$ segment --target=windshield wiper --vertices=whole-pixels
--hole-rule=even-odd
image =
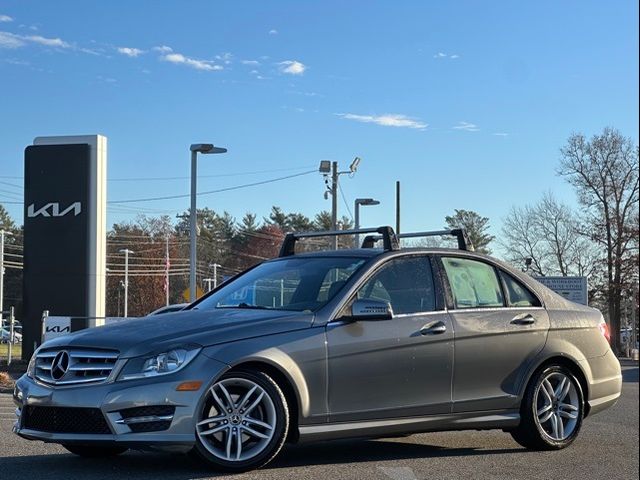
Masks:
[[[270,308],[265,306],[255,305],[248,304],[244,302],[241,303],[237,305],[230,305],[218,306],[215,308],[236,308],[247,309],[266,310],[270,310]]]

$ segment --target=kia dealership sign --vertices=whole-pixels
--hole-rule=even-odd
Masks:
[[[107,138],[97,135],[71,137],[39,137],[25,149],[24,202],[23,358],[28,358],[41,340],[42,332],[41,318],[44,310],[48,310],[51,316],[63,315],[96,320],[83,320],[83,328],[103,323],[105,308],[106,256],[106,158]],[[50,324],[51,331],[57,330],[66,334],[68,326]]]

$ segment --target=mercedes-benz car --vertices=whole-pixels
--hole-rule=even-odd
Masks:
[[[220,286],[182,311],[79,331],[42,344],[32,357],[26,374],[15,383],[16,420],[14,431],[23,438],[57,443],[81,456],[115,456],[130,448],[189,452],[220,470],[239,471],[262,467],[276,456],[285,443],[355,437],[381,437],[442,430],[497,429],[510,433],[517,443],[531,449],[561,449],[571,444],[580,432],[584,419],[613,405],[620,395],[622,380],[619,362],[609,347],[607,326],[598,310],[570,302],[523,273],[495,259],[473,252],[463,231],[421,233],[413,235],[452,234],[458,238],[459,249],[401,248],[391,227],[364,230],[287,235],[278,258],[259,264]],[[302,253],[295,251],[298,239],[330,234],[368,234],[360,248]]]

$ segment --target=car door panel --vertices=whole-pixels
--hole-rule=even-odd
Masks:
[[[517,406],[517,397],[521,381],[532,360],[544,347],[549,326],[548,315],[543,308],[524,309],[518,308],[450,311],[456,332],[455,345],[455,368],[453,380],[453,412],[459,412],[513,408]],[[513,319],[527,313],[536,319],[534,324],[513,324]]]

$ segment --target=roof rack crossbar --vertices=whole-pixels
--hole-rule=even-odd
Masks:
[[[457,229],[419,232],[403,233],[396,235],[397,239],[437,236],[443,236],[450,235],[456,237],[459,250],[474,251],[474,247],[472,242],[468,236],[465,230],[460,228],[461,229]],[[373,248],[375,242],[381,239],[383,237],[370,235],[365,238],[362,244],[362,248]]]
[[[375,233],[379,234],[378,239],[383,239],[384,243],[384,251],[399,250],[399,243],[396,235],[391,226],[380,226],[382,227],[344,230],[291,233],[286,234],[280,250],[279,257],[285,257],[295,255],[295,243],[302,238],[310,238],[328,236],[355,235],[356,234]]]

